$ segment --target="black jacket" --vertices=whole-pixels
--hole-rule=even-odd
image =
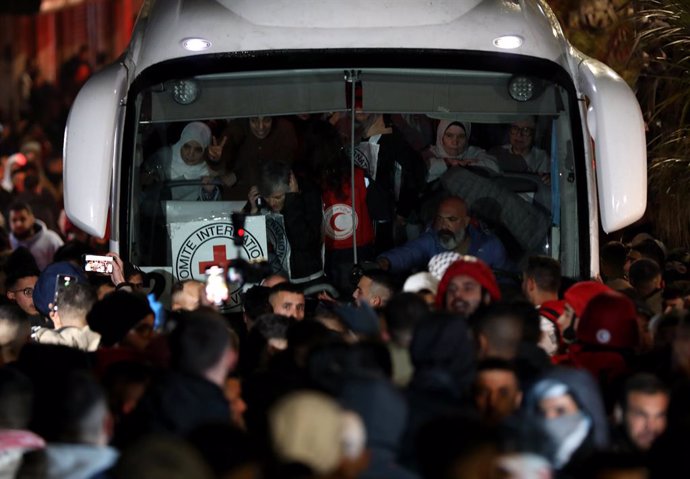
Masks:
[[[323,215],[320,191],[313,185],[306,181],[300,181],[300,193],[287,193],[282,213],[284,219],[287,238],[290,246],[290,272],[293,279],[305,278],[323,272],[322,251],[322,223]]]
[[[146,434],[156,433],[185,436],[198,426],[209,423],[230,423],[230,413],[229,404],[220,387],[201,377],[172,371],[163,374],[151,384],[133,412],[125,417],[120,428],[116,431],[115,442],[118,447],[123,447]]]

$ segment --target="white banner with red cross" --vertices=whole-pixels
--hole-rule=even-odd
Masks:
[[[239,257],[252,261],[259,261],[268,257],[267,246],[266,224],[264,216],[245,216],[243,245],[238,247],[233,242],[235,230],[229,214],[231,210],[225,202],[224,215],[206,211],[210,215],[206,218],[184,221],[173,221],[192,214],[188,209],[177,215],[174,210],[183,202],[169,202],[174,204],[167,208],[171,246],[173,274],[178,281],[193,279],[204,281],[206,270],[210,267],[216,265],[226,268],[229,260]],[[240,297],[241,287],[231,285],[229,308],[236,307],[241,304]],[[219,209],[221,202],[195,202],[197,208],[200,203],[213,210]]]

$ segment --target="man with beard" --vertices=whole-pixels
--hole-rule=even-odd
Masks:
[[[399,247],[389,250],[378,257],[377,261],[381,269],[395,273],[406,272],[411,270],[424,268],[433,256],[443,252],[452,251],[477,257],[493,269],[505,269],[507,260],[505,249],[499,239],[481,230],[471,223],[466,204],[464,200],[454,195],[443,200],[438,206],[432,227],[417,238]]]
[[[471,326],[474,315],[493,303],[501,300],[501,293],[494,275],[486,263],[476,257],[464,256],[449,266],[439,284],[436,300],[437,310],[443,310],[469,318]]]
[[[10,242],[13,250],[21,246],[26,247],[31,253],[35,259],[38,266],[41,270],[51,263],[55,252],[64,243],[58,234],[46,227],[45,223],[35,218],[31,208],[27,203],[15,203],[9,207],[10,227]]]

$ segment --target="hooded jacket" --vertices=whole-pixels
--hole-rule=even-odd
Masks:
[[[563,367],[554,367],[543,374],[526,393],[522,405],[522,410],[527,419],[533,421],[542,418],[539,408],[539,404],[545,391],[543,385],[548,382],[556,382],[565,385],[568,393],[572,396],[581,411],[590,423],[589,429],[583,441],[572,454],[567,464],[571,466],[575,463],[586,458],[592,451],[604,449],[609,445],[609,427],[600,390],[591,375],[587,371]]]
[[[40,220],[36,219],[34,227],[35,231],[33,235],[26,239],[19,239],[12,233],[10,233],[10,243],[13,250],[21,246],[25,247],[31,252],[35,259],[39,269],[43,270],[46,266],[52,262],[55,251],[63,245],[63,241],[58,234],[51,230]]]
[[[400,455],[402,463],[409,467],[415,467],[415,439],[421,426],[434,418],[444,415],[460,412],[468,406],[467,394],[474,379],[475,369],[475,352],[467,323],[462,317],[439,313],[419,323],[415,330],[410,348],[411,357],[415,370],[407,391],[409,413],[407,426],[402,443]]]

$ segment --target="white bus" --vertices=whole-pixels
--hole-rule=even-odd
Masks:
[[[219,247],[230,231],[222,227],[234,205],[224,202],[167,201],[142,185],[141,174],[154,146],[175,142],[181,125],[198,120],[217,126],[236,119],[341,113],[345,118],[364,112],[412,118],[451,119],[473,123],[471,140],[486,149],[506,143],[506,129],[515,119],[531,117],[536,120],[535,144],[550,156],[550,202],[545,224],[508,222],[513,236],[531,244],[520,253],[546,253],[562,261],[564,275],[585,279],[598,273],[598,234],[620,229],[642,217],[646,205],[647,173],[645,130],[639,106],[631,89],[608,67],[572,48],[545,0],[266,0],[147,0],[141,11],[128,49],[117,62],[92,77],[81,90],[71,110],[65,135],[64,170],[65,210],[73,223],[88,233],[101,237],[110,223],[110,246],[125,258],[146,268],[165,270],[180,279],[199,275],[200,264],[231,253]],[[244,256],[252,258],[264,254],[262,225],[248,225],[247,230],[255,229],[256,248],[244,245]],[[498,215],[510,206],[498,201]],[[351,101],[355,93],[362,101]]]

